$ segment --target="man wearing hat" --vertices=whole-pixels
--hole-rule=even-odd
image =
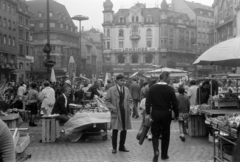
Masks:
[[[112,135],[112,145],[113,149],[112,152],[113,154],[117,153],[117,141],[118,131],[121,131],[120,135],[119,150],[120,151],[124,152],[128,152],[130,151],[126,149],[125,144],[126,137],[128,128],[129,129],[131,129],[131,123],[130,119],[131,109],[130,107],[131,95],[127,87],[124,86],[124,76],[120,73],[116,78],[116,85],[112,87],[107,91],[107,95],[105,99],[106,104],[109,109],[111,112],[111,117]]]

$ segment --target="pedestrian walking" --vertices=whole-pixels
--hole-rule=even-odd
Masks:
[[[30,89],[28,92],[28,96],[27,100],[29,108],[31,113],[29,125],[30,126],[34,127],[38,125],[36,124],[35,123],[35,118],[38,113],[38,94],[39,96],[37,89],[36,91],[37,85],[34,81],[32,84],[31,82]]]
[[[51,114],[55,101],[55,93],[54,89],[50,87],[50,83],[48,81],[44,81],[42,86],[43,88],[41,92],[39,94],[39,99],[42,103],[41,106],[41,110],[42,110],[47,114]]]
[[[197,92],[198,86],[196,85],[196,81],[195,80],[191,80],[190,83],[190,87],[187,92],[187,96],[188,96],[190,100],[190,104],[193,106],[197,105]]]
[[[130,116],[131,112],[130,103],[131,99],[131,95],[127,87],[124,86],[124,76],[120,73],[116,78],[116,85],[110,88],[107,93],[105,100],[107,106],[111,112],[111,116],[112,136],[112,146],[113,148],[112,153],[115,154],[117,153],[117,141],[118,131],[121,131],[120,136],[119,151],[125,152],[129,152],[125,146],[126,137],[127,133],[127,130],[131,129],[131,123]]]
[[[168,72],[162,72],[160,76],[160,82],[152,86],[149,90],[148,95],[146,101],[146,118],[149,118],[150,112],[150,108],[152,108],[151,115],[153,122],[151,128],[152,133],[153,137],[152,142],[153,146],[154,154],[153,162],[157,162],[158,161],[159,153],[159,140],[160,134],[162,134],[161,153],[161,160],[165,160],[169,158],[168,154],[168,150],[170,139],[170,128],[172,117],[172,112],[170,111],[174,111],[176,119],[179,115],[178,110],[178,105],[176,96],[173,88],[168,85],[170,80],[170,73]]]
[[[178,90],[179,95],[177,96],[179,112],[179,118],[178,118],[180,134],[180,139],[183,141],[185,141],[185,137],[184,133],[185,125],[187,121],[189,118],[190,102],[188,96],[187,96],[184,94],[185,90],[183,87],[179,87]]]
[[[130,92],[132,96],[134,106],[133,108],[133,112],[132,117],[134,118],[138,118],[139,116],[138,109],[138,105],[140,101],[140,93],[141,89],[140,84],[139,86],[136,80],[137,79],[133,79],[133,81],[131,85],[130,86]]]

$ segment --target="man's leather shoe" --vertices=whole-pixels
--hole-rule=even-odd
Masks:
[[[129,150],[127,150],[124,146],[123,148],[119,148],[119,151],[124,152],[129,152]]]
[[[166,160],[169,159],[169,156],[162,156],[161,158],[162,160]]]
[[[116,149],[113,149],[112,152],[114,154],[118,153],[117,152]]]

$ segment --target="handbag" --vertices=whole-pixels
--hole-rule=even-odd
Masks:
[[[153,122],[151,118],[150,117],[148,118],[143,118],[143,121],[139,129],[137,136],[136,137],[138,141],[139,139],[139,144],[142,145],[142,143],[143,143],[146,136],[151,126],[152,122]]]

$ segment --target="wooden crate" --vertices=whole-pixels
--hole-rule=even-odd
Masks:
[[[19,118],[19,114],[18,113],[16,114],[11,114],[7,116],[0,116],[0,120],[1,118],[6,124],[9,128],[17,128],[17,122]]]
[[[221,108],[222,107],[238,107],[238,100],[235,100],[231,101],[215,101],[214,103],[215,107]]]
[[[60,137],[60,133],[59,122],[60,121],[56,120],[56,117],[43,117],[42,120],[42,143],[46,143],[55,142],[56,138],[59,138]]]
[[[206,136],[207,134],[207,128],[205,124],[205,117],[202,115],[190,115],[190,120],[188,122],[188,134],[191,136]]]

